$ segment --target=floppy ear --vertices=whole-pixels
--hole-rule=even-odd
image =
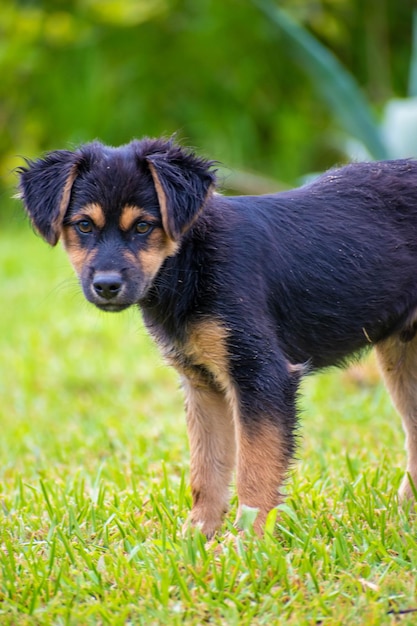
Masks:
[[[69,204],[72,185],[77,175],[77,168],[80,156],[71,151],[59,150],[47,154],[44,158],[34,161],[27,160],[27,167],[23,166],[18,169],[20,179],[19,186],[19,194],[35,228],[48,243],[53,246],[58,242],[61,232],[63,219]]]
[[[163,227],[169,238],[176,241],[189,229],[202,208],[209,193],[215,182],[215,174],[210,168],[213,163],[200,158],[169,142],[166,146],[166,151],[147,155],[146,159],[150,169],[157,194],[162,218]]]

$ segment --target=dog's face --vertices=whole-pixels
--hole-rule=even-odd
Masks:
[[[55,245],[61,236],[70,259],[78,275],[86,298],[100,308],[107,311],[119,311],[140,301],[144,298],[167,257],[177,254],[183,236],[191,226],[201,210],[214,182],[214,174],[210,169],[211,164],[169,142],[145,139],[117,148],[110,148],[96,142],[74,151],[57,151],[20,169],[20,191],[27,210],[36,229],[51,245]]]
[[[157,192],[149,168],[143,168],[127,153],[101,151],[99,158],[94,159],[87,170],[79,172],[72,185],[71,201],[63,219],[61,233],[64,246],[79,277],[86,298],[100,308],[109,311],[117,311],[141,300],[146,294],[161,266],[167,257],[176,253],[180,241],[164,228]]]

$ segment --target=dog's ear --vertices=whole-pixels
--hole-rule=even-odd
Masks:
[[[158,198],[164,229],[170,239],[177,241],[191,226],[202,208],[209,194],[215,183],[215,173],[210,169],[213,163],[197,156],[170,142],[161,145],[157,141],[154,153],[148,153],[145,157],[151,172]]]
[[[72,186],[78,172],[78,166],[80,158],[77,153],[65,150],[59,150],[47,154],[44,158],[34,161],[26,160],[26,166],[18,167],[19,181],[19,197],[23,200],[25,208],[35,228],[44,239],[52,246],[56,245],[61,233],[63,220],[69,204]]]

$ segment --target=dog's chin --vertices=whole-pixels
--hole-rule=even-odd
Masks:
[[[125,304],[106,302],[108,303],[100,303],[94,302],[94,305],[99,309],[106,312],[112,312],[116,313],[125,310],[131,306],[133,306],[129,303]]]

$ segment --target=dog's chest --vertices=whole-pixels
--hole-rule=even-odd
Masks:
[[[216,319],[202,319],[190,325],[182,342],[169,337],[159,328],[147,327],[158,345],[166,361],[176,369],[180,374],[188,379],[193,385],[208,385],[225,389],[229,383],[229,360],[227,346],[227,329]]]

